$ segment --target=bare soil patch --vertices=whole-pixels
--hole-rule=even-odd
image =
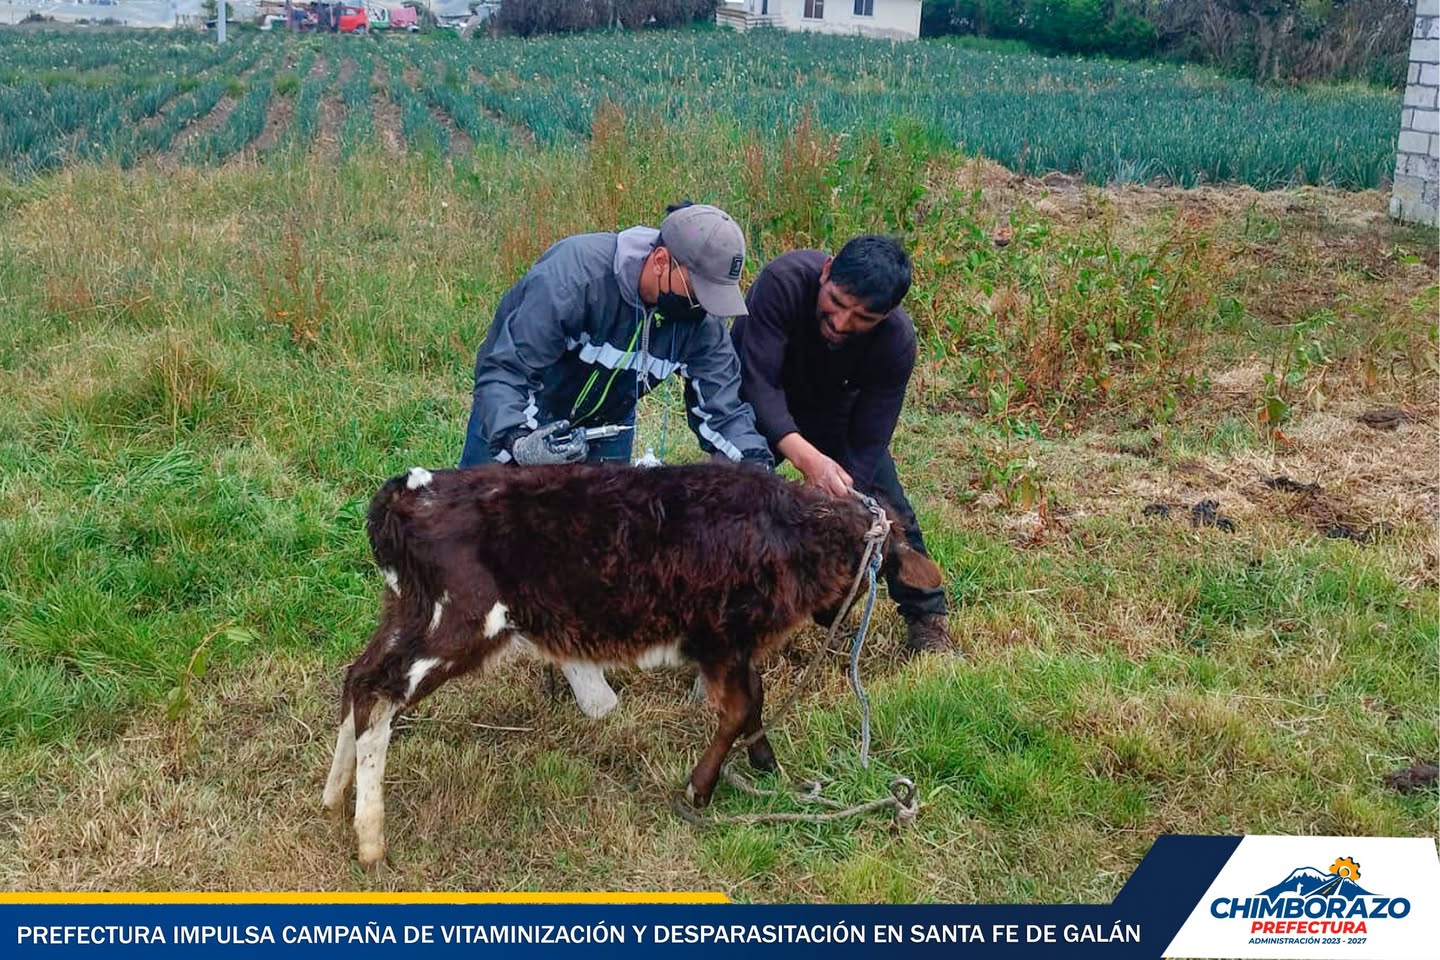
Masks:
[[[371,101],[375,127],[381,143],[386,153],[392,156],[397,156],[405,152],[402,118],[398,107],[386,92],[373,95]],[[377,71],[375,77],[377,81],[385,83],[388,91],[388,80],[382,72]]]
[[[251,161],[274,149],[292,122],[295,110],[295,101],[293,96],[281,96],[277,94],[272,97],[266,119],[266,124],[260,135],[236,157],[240,162]]]
[[[527,126],[512,121],[501,114],[480,103],[478,105],[483,112],[497,123],[504,126],[523,143],[527,145],[534,145],[535,139],[533,131]],[[467,77],[474,86],[488,83],[486,76],[473,66],[467,70]]]
[[[227,94],[221,98],[209,113],[182,128],[173,141],[169,150],[159,160],[162,166],[175,166],[182,163],[186,152],[191,143],[222,127],[227,121],[238,101]]]

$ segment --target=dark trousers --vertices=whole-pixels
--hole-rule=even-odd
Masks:
[[[901,522],[903,534],[908,544],[923,555],[928,556],[916,514],[901,485],[893,458],[887,450],[881,457],[870,484],[856,487],[861,492],[881,500],[895,511]],[[925,589],[907,587],[891,572],[885,576],[890,598],[896,602],[900,614],[909,621],[930,614],[946,615],[948,607],[944,587]],[[825,432],[808,432],[802,424],[801,433],[804,438],[848,470],[848,443],[840,436]],[[782,458],[778,451],[774,451],[778,463]]]

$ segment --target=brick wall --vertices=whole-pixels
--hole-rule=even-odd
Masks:
[[[1393,190],[1390,206],[1391,215],[1400,219],[1440,226],[1440,100],[1440,13],[1440,0],[1418,0],[1410,53],[1407,83],[1403,102]]]

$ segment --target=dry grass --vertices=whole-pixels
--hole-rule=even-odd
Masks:
[[[706,868],[698,833],[669,813],[668,798],[708,736],[702,709],[688,701],[689,676],[618,673],[612,677],[623,706],[601,723],[585,719],[568,699],[549,700],[538,666],[518,663],[450,685],[402,723],[392,743],[387,783],[392,861],[377,877],[367,877],[353,868],[351,828],[324,815],[318,801],[333,745],[339,673],[316,657],[265,655],[200,685],[194,708],[178,723],[143,715],[109,743],[29,756],[24,767],[7,769],[3,804],[10,839],[0,845],[0,873],[9,889],[487,889],[732,889],[737,880]],[[782,662],[771,671],[772,682],[796,671]],[[843,681],[832,676],[828,691],[838,693]]]
[[[1109,216],[1123,242],[1193,217],[1225,256],[1213,290],[1247,304],[1232,326],[1206,331],[1198,379],[1170,422],[1117,416],[1104,409],[1039,427],[977,416],[950,359],[925,363],[896,440],[900,468],[955,597],[951,622],[968,658],[896,665],[901,624],[884,601],[864,666],[876,714],[873,770],[855,763],[856,710],[837,668],[775,732],[776,753],[794,774],[828,776],[847,802],[871,798],[894,773],[915,777],[925,806],[915,826],[895,834],[883,816],[837,827],[689,828],[666,805],[708,736],[708,720],[687,699],[688,675],[619,675],[621,709],[598,724],[546,696],[533,666],[445,687],[396,737],[387,783],[392,863],[374,878],[354,868],[352,834],[320,813],[340,673],[372,625],[378,583],[365,558],[356,509],[381,477],[415,463],[449,463],[465,418],[474,345],[503,287],[555,236],[586,224],[590,205],[630,218],[672,189],[627,182],[623,197],[585,191],[605,163],[526,154],[540,172],[499,166],[480,184],[407,158],[402,190],[385,156],[363,157],[345,170],[356,190],[334,191],[335,172],[301,167],[171,175],[67,171],[0,218],[5,367],[0,396],[17,414],[0,437],[0,682],[39,722],[0,745],[0,886],[9,889],[717,889],[744,900],[1068,902],[1111,898],[1158,832],[1419,834],[1435,824],[1435,797],[1390,793],[1383,774],[1435,754],[1438,396],[1422,330],[1435,314],[1433,254],[1382,219],[1377,195],[1128,188],[1106,193],[1014,178],[990,166],[928,171],[917,245],[946,226],[946,177],[976,179],[995,225],[1028,202],[1061,233]],[[1268,437],[1255,419],[1271,371],[1315,298],[1302,294],[1310,276],[1326,278],[1328,364],[1308,373],[1282,439]],[[220,648],[177,723],[157,703],[201,637],[233,620],[260,638],[251,648]],[[1031,505],[983,480],[985,465],[1014,462],[1038,482]],[[767,671],[772,704],[782,698],[814,633]],[[1369,545],[1325,539],[1321,528],[1335,520],[1391,530]],[[1377,405],[1406,406],[1417,418],[1377,433],[1355,417]],[[1237,531],[1190,526],[1187,510],[1215,498]],[[657,439],[660,396],[642,406],[640,447]],[[1310,497],[1263,485],[1281,475],[1322,488]],[[722,813],[773,808],[721,790]],[[1155,501],[1175,504],[1170,521],[1141,515]],[[168,455],[188,466],[173,478],[155,472]]]

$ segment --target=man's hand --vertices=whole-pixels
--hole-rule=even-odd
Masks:
[[[573,434],[566,442],[558,444],[552,442],[550,438],[555,434],[569,432],[569,421],[561,420],[553,422],[515,440],[511,447],[511,455],[518,465],[539,465],[571,463],[584,460],[588,454],[588,443],[580,433]]]
[[[847,496],[849,488],[853,486],[853,479],[837,462],[820,451],[797,433],[792,433],[782,438],[777,446],[782,454],[804,475],[806,483],[819,488],[834,496],[840,497]]]
[[[854,485],[851,476],[835,461],[817,450],[811,459],[804,464],[796,466],[805,476],[807,484],[813,485],[837,497],[847,496],[849,488]]]

